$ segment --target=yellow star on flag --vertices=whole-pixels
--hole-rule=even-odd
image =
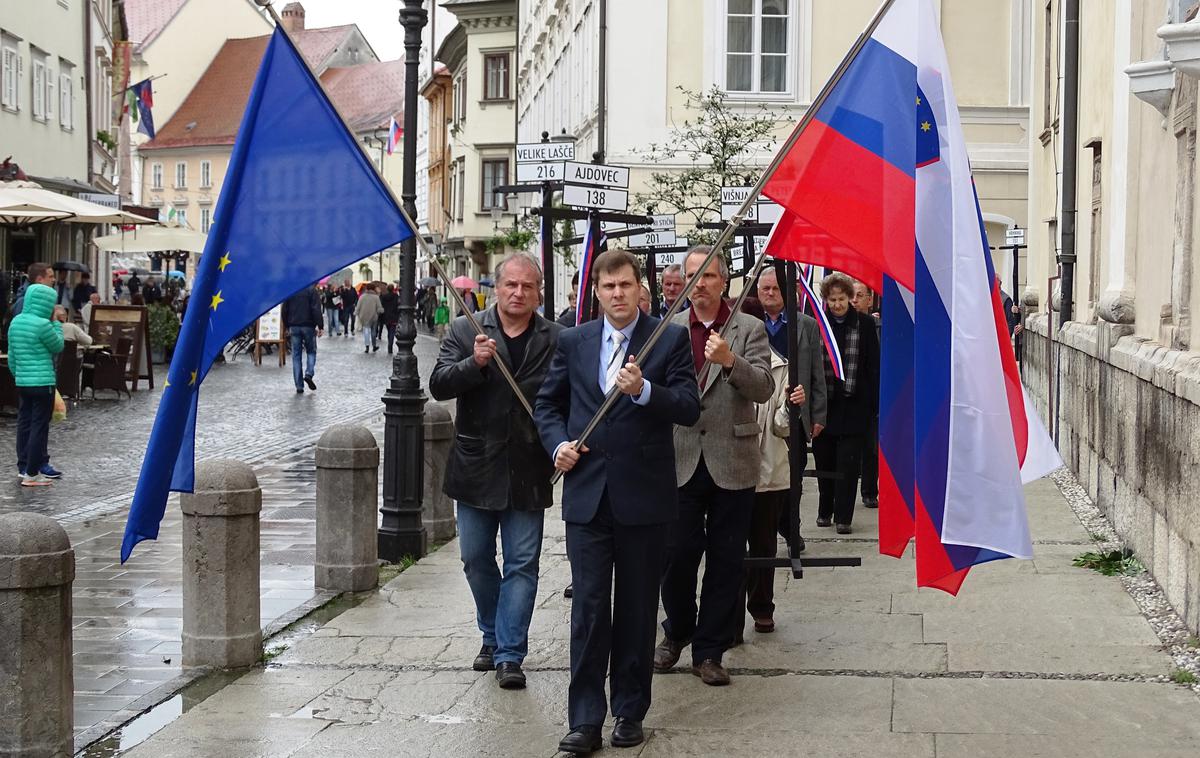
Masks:
[[[222,291],[218,291],[212,298],[210,308],[215,311],[220,303],[224,302],[224,300],[221,296]]]
[[[170,387],[171,385],[169,378],[168,378],[164,380],[164,388]]]
[[[194,386],[196,382],[197,378],[197,371],[194,370],[190,372],[190,377],[189,386]]]
[[[921,131],[927,132],[931,130],[931,125],[927,120],[921,124]]]
[[[920,106],[922,102],[920,96],[916,97],[916,105],[919,106]]]
[[[219,269],[222,273],[225,270],[226,266],[231,263],[231,259],[228,253],[225,253],[219,260]]]

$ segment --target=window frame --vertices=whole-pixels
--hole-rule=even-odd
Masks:
[[[715,0],[715,15],[714,32],[716,40],[713,72],[715,84],[730,100],[756,102],[797,102],[800,97],[808,97],[804,76],[807,68],[802,61],[803,48],[811,48],[808,42],[811,23],[811,0],[785,0],[787,26],[784,57],[785,88],[781,91],[763,91],[761,87],[762,45],[762,0],[751,0],[753,8],[752,19],[751,90],[729,90],[728,85],[728,58],[730,54],[728,41],[729,0]]]
[[[211,174],[211,160],[202,160],[200,163],[200,183],[199,187],[202,189],[212,189]]]
[[[175,166],[173,189],[187,189],[187,161],[176,161]]]
[[[503,51],[491,51],[483,53],[483,84],[482,101],[487,102],[505,102],[511,100],[512,52],[504,49]],[[489,63],[496,60],[502,61],[503,71],[503,81],[502,92],[498,95],[490,96],[492,71],[489,67]]]
[[[73,84],[74,70],[74,65],[60,57],[58,82],[59,90],[59,125],[65,131],[73,131],[75,127],[74,88]]]
[[[488,212],[498,207],[501,211],[508,211],[508,204],[507,197],[501,193],[495,192],[494,187],[506,185],[509,181],[510,167],[510,160],[508,156],[498,156],[494,157],[480,157],[480,212]],[[489,190],[486,185],[487,171],[489,166],[494,166],[501,163],[504,167],[501,180],[491,185],[493,189]],[[500,196],[500,202],[495,204],[495,196]],[[492,196],[492,205],[488,201],[488,195]]]
[[[20,112],[21,70],[23,66],[20,48],[20,39],[5,33],[0,33],[0,107],[11,112]]]
[[[183,208],[176,208],[176,216],[175,220],[178,225],[185,228],[188,228],[187,217],[187,207]]]
[[[31,48],[31,117],[36,121],[46,123],[49,119],[47,112],[47,96],[49,92],[46,79],[54,77],[48,64],[49,56]]]
[[[163,190],[164,169],[164,165],[160,162],[151,163],[151,173],[150,188],[153,190]]]
[[[200,232],[206,234],[208,233],[211,226],[212,218],[211,209],[207,208],[200,208]]]

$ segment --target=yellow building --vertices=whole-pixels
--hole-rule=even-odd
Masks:
[[[200,78],[167,121],[160,126],[155,138],[139,147],[143,204],[155,208],[194,229],[207,233],[217,210],[216,206],[232,148],[254,78],[270,35],[226,40]],[[306,30],[302,6],[294,2],[285,7],[283,17],[301,54],[307,59],[370,158],[391,186],[399,187],[401,153],[385,154],[387,131],[392,117],[402,123],[403,95],[403,61],[380,62],[358,28],[352,25]],[[397,280],[399,255],[391,251],[369,257],[366,267],[352,266],[354,279],[372,279]]]

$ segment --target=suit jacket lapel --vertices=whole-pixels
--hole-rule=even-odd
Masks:
[[[603,393],[599,383],[600,339],[602,331],[602,323],[600,319],[595,319],[585,324],[580,346],[580,354],[584,376],[584,385],[598,406],[603,400]]]

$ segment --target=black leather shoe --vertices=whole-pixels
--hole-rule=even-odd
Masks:
[[[617,717],[610,739],[612,747],[631,747],[641,744],[644,740],[642,722],[622,717]]]
[[[495,647],[484,644],[481,648],[473,662],[472,668],[476,671],[490,671],[495,668],[494,657]]]
[[[563,597],[567,599],[573,599],[573,585],[568,585],[563,592]]]
[[[818,527],[828,527],[832,525],[832,520],[829,518],[824,518],[818,517],[815,522]]]
[[[584,725],[571,730],[559,743],[558,751],[579,755],[586,755],[599,750],[602,746],[602,740],[600,727],[591,725]]]
[[[526,685],[526,677],[519,664],[515,662],[502,662],[496,666],[496,679],[500,687],[506,689],[523,689]]]
[[[806,544],[802,536],[798,536],[797,551],[799,553],[805,552],[806,548]]]

